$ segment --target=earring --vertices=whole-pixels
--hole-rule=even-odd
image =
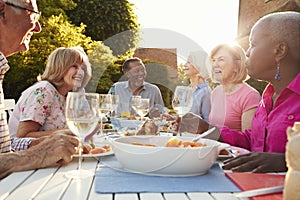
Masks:
[[[280,74],[280,63],[277,64],[277,69],[276,74],[274,78],[275,78],[275,80],[279,81],[281,79]]]

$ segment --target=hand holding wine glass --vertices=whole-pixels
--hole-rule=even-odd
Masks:
[[[66,176],[70,178],[76,178],[78,179],[87,177],[93,174],[86,170],[81,170],[82,152],[82,148],[83,142],[85,137],[91,133],[97,127],[98,121],[97,111],[99,98],[98,94],[94,93],[73,92],[69,92],[67,96],[66,103],[66,118],[67,124],[69,128],[74,134],[78,136],[80,140],[78,154],[79,152],[79,161],[78,170],[74,170],[66,173]]]
[[[175,90],[174,95],[172,102],[172,106],[175,111],[179,117],[181,117],[190,111],[193,101],[193,91],[191,87],[185,86],[177,86]],[[180,135],[180,124],[179,127],[175,127],[175,131],[177,129]]]
[[[193,91],[191,87],[185,86],[177,86],[175,90],[174,95],[172,102],[172,106],[175,111],[178,115],[180,117],[181,117],[190,111],[193,101]]]

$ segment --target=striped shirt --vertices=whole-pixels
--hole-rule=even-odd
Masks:
[[[21,150],[26,149],[28,148],[30,144],[32,139],[30,138],[14,138],[10,139],[10,137],[7,122],[7,115],[5,111],[4,104],[4,98],[3,87],[2,85],[5,73],[9,70],[9,66],[7,61],[4,55],[0,52],[0,153],[10,152],[12,149],[17,150]]]
[[[4,75],[7,71],[9,68],[8,63],[6,59],[3,54],[0,54],[0,152],[3,153],[11,151],[11,143],[8,129],[7,120],[7,115],[4,108],[4,97],[2,83],[3,83]]]

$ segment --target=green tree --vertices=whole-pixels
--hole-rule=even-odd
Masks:
[[[137,17],[132,9],[134,5],[128,2],[128,0],[74,0],[75,3],[77,3],[77,8],[67,11],[67,13],[73,23],[77,25],[83,23],[87,25],[86,31],[86,35],[91,37],[94,40],[103,41],[105,45],[109,46],[115,56],[131,55],[133,52],[139,39],[138,32],[139,28],[139,24],[137,22]]]
[[[23,91],[28,87],[37,81],[37,76],[44,71],[47,58],[52,51],[58,47],[65,46],[63,47],[78,46],[83,47],[88,54],[92,54],[94,60],[94,57],[101,57],[101,65],[96,63],[96,61],[89,59],[94,63],[93,68],[93,72],[98,76],[98,71],[102,70],[100,66],[107,66],[115,59],[112,55],[111,50],[100,42],[94,41],[91,38],[84,35],[85,25],[82,24],[78,27],[69,23],[61,13],[59,16],[52,16],[43,20],[43,30],[40,34],[35,34],[30,44],[30,51],[23,53],[17,54],[8,58],[11,66],[13,66],[7,74],[4,83],[6,98],[13,98],[17,100]],[[95,78],[93,77],[89,85],[89,91],[97,85],[98,85],[99,77]]]
[[[61,14],[65,17],[67,17],[66,13],[65,12],[66,10],[70,10],[75,8],[77,4],[72,0],[38,0],[37,3],[40,11],[42,11],[42,18],[48,18],[52,16],[52,15],[57,16]]]

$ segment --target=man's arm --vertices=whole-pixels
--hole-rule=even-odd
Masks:
[[[26,150],[14,152],[0,154],[0,179],[8,175],[13,172],[24,171],[33,169],[49,167],[54,166],[58,166],[70,162],[74,153],[75,155],[76,148],[74,148],[78,146],[78,138],[74,136],[63,134],[57,133],[45,138],[39,143]]]

